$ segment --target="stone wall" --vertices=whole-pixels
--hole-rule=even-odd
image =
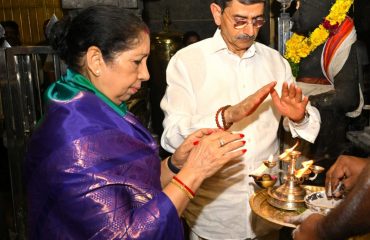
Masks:
[[[166,13],[166,9],[168,9],[170,15],[171,23],[169,27],[172,31],[182,32],[182,33],[190,30],[194,30],[200,34],[201,38],[212,36],[216,28],[210,10],[209,6],[212,0],[146,0],[144,3],[144,10],[143,15],[144,19],[148,24],[152,32],[158,32],[162,30],[163,26],[163,18]]]
[[[144,19],[148,24],[152,32],[157,32],[162,30],[163,26],[163,18],[167,9],[169,10],[172,23],[170,26],[170,30],[183,33],[187,31],[193,30],[199,33],[202,39],[212,36],[216,30],[216,26],[213,20],[210,9],[210,5],[214,0],[144,0],[144,10],[143,15]],[[261,42],[269,45],[270,41],[270,21],[267,21],[265,25],[260,32],[260,36]],[[269,0],[266,8],[267,16],[271,16]]]

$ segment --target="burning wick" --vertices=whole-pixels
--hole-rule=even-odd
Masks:
[[[273,160],[273,155],[271,154],[268,159],[269,160],[264,160],[263,163],[264,163],[266,167],[271,168],[275,167],[277,163],[275,163],[277,162]]]
[[[302,164],[303,168],[300,169],[295,172],[295,177],[297,178],[301,178],[305,173],[306,175],[306,172],[310,167],[313,163],[313,160],[308,160],[310,161],[306,161],[302,162]]]
[[[283,159],[289,156],[295,149],[300,143],[300,142],[298,139],[294,146],[290,147],[292,148],[285,149],[283,153],[279,155],[279,159]]]

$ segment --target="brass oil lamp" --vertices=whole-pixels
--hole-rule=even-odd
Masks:
[[[271,205],[277,208],[287,210],[297,210],[301,208],[305,208],[304,198],[306,195],[306,190],[302,187],[302,183],[306,180],[314,180],[318,174],[324,171],[324,168],[313,164],[313,160],[302,162],[303,168],[299,169],[296,168],[297,160],[301,156],[301,152],[294,149],[300,144],[298,140],[295,145],[291,148],[287,149],[279,156],[279,160],[283,161],[283,162],[288,164],[287,173],[284,179],[285,181],[282,185],[268,189],[268,195],[267,202]],[[273,162],[270,161],[268,162],[264,162],[266,166],[270,168],[274,166]],[[311,172],[315,176],[310,177]]]

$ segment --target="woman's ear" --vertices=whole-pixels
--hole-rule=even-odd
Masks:
[[[213,3],[210,5],[210,9],[214,19],[215,24],[218,26],[222,25],[221,24],[222,18],[221,20],[222,16],[222,10],[220,6],[215,3]]]
[[[87,69],[90,73],[96,77],[99,77],[101,73],[102,68],[104,63],[104,60],[101,52],[99,48],[95,46],[92,46],[88,48],[86,55],[86,59]]]

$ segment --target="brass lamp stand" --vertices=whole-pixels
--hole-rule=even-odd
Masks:
[[[296,169],[296,165],[297,159],[301,156],[301,152],[294,150],[294,148],[299,145],[298,141],[292,148],[286,149],[284,153],[279,156],[279,159],[288,164],[288,169],[287,174],[285,178],[285,182],[280,186],[267,189],[269,197],[267,199],[268,203],[277,208],[288,210],[296,210],[301,208],[305,208],[304,198],[306,195],[306,190],[302,186],[303,181],[307,179],[312,180],[316,178],[318,173],[320,173],[325,170],[322,167],[313,165],[308,166],[302,169]],[[310,178],[309,175],[312,173],[316,174]]]

